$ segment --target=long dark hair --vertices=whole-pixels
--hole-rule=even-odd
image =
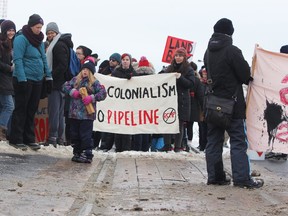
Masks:
[[[10,52],[12,50],[13,46],[13,42],[15,35],[12,39],[11,41],[7,36],[7,33],[3,34],[4,33],[0,33],[0,49],[2,52],[5,48],[6,53],[7,51]]]

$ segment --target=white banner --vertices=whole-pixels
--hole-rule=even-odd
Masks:
[[[142,76],[132,77],[130,80],[117,78],[97,73],[94,76],[105,86],[107,93],[107,98],[103,101],[97,103],[97,107],[96,119],[94,122],[94,130],[99,131],[123,134],[151,134],[178,133],[179,131],[178,111],[177,100],[176,77],[174,73],[166,74],[161,74]]]
[[[288,153],[288,76],[288,55],[265,50],[257,46],[255,49],[254,61],[252,66],[254,75],[254,79],[251,83],[248,93],[247,110],[247,134],[251,149],[262,152],[268,151]]]

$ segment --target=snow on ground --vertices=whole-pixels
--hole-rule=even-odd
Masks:
[[[114,156],[114,157],[118,156],[125,157],[150,157],[162,159],[162,158],[169,159],[196,159],[205,158],[205,152],[199,152],[197,148],[199,142],[198,133],[198,124],[194,124],[193,130],[194,132],[192,141],[188,141],[188,145],[189,145],[194,149],[200,153],[195,153],[194,151],[177,153],[173,152],[145,152],[129,151],[118,153],[116,153],[114,148],[107,152],[97,151],[93,151],[94,157],[99,157],[104,156],[108,154]],[[73,154],[73,150],[71,146],[57,146],[57,148],[53,147],[52,145],[48,146],[44,146],[42,145],[40,150],[36,151],[29,149],[27,151],[23,151],[15,148],[9,145],[8,142],[0,141],[0,152],[2,153],[19,154],[23,155],[28,154],[40,154],[53,156],[63,158],[70,158]],[[230,158],[229,148],[223,148],[223,158]]]

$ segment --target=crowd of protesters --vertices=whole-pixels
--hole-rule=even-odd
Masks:
[[[106,99],[106,89],[94,76],[99,59],[97,54],[84,45],[80,45],[75,49],[79,67],[76,74],[67,80],[67,73],[71,72],[71,51],[74,47],[71,33],[62,33],[56,22],[49,22],[46,26],[46,41],[42,29],[44,21],[38,14],[34,14],[29,17],[27,24],[18,31],[13,21],[9,20],[1,20],[0,51],[0,140],[9,142],[11,146],[24,150],[30,148],[36,151],[42,147],[35,141],[34,124],[34,119],[43,90],[48,98],[49,132],[45,145],[71,145],[73,149],[72,161],[82,163],[91,163],[93,158],[93,149],[106,152],[111,150],[115,144],[115,152],[132,151],[149,151],[176,152],[189,151],[191,142],[193,138],[193,126],[196,121],[199,129],[199,151],[205,151],[206,157],[208,177],[208,184],[217,185],[230,185],[231,179],[226,176],[222,158],[223,147],[227,142],[227,136],[230,140],[233,181],[235,186],[253,188],[258,188],[263,185],[264,181],[252,179],[247,151],[248,145],[245,130],[245,100],[242,85],[248,85],[252,80],[249,66],[242,55],[241,50],[232,44],[232,36],[234,29],[231,20],[224,18],[219,20],[214,26],[214,32],[209,41],[208,47],[204,57],[204,64],[198,72],[196,63],[189,61],[188,53],[185,48],[180,47],[175,50],[171,63],[168,67],[163,67],[162,71],[156,72],[153,65],[146,56],[142,56],[138,61],[128,53],[112,53],[107,60],[102,61],[97,72],[105,75],[129,80],[134,76],[144,76],[159,73],[175,73],[178,99],[179,134],[135,134],[131,135],[106,132],[93,131],[93,122],[96,117],[97,102]],[[210,123],[206,124],[203,110],[205,90],[209,78],[213,80],[213,90],[218,96],[229,97],[235,92],[235,88],[239,88],[231,126],[227,128],[220,128]]]

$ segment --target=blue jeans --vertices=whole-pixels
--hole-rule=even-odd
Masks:
[[[14,109],[14,103],[12,95],[4,95],[0,94],[0,126],[7,128],[8,127],[8,123]]]

